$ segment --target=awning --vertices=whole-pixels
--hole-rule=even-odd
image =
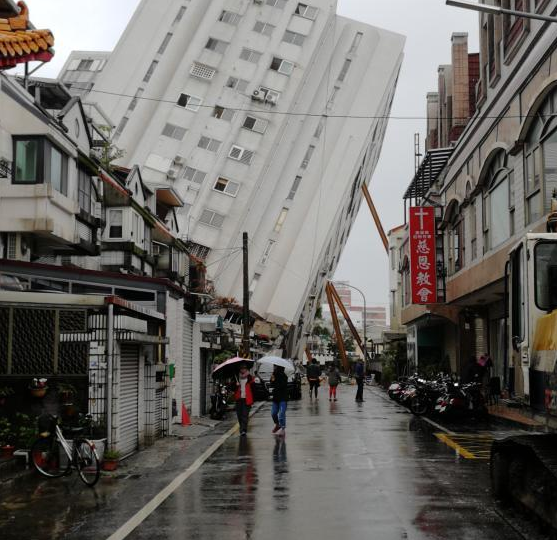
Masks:
[[[427,152],[425,157],[420,165],[416,174],[404,195],[403,199],[420,199],[428,192],[432,185],[436,182],[447,163],[455,148],[443,148],[441,149],[434,149]]]

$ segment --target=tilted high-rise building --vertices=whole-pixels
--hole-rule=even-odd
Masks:
[[[333,0],[312,0],[310,4],[289,0],[142,0],[106,65],[96,73],[87,101],[95,103],[115,122],[114,141],[126,151],[121,165],[141,164],[143,179],[152,184],[171,183],[187,202],[184,212],[179,216],[183,237],[189,241],[194,254],[204,259],[217,294],[242,300],[242,233],[247,230],[250,240],[249,273],[252,309],[269,320],[293,325],[289,345],[291,355],[299,356],[326,280],[333,275],[361,202],[361,184],[369,183],[377,163],[400,70],[404,41],[402,36],[336,15]],[[79,77],[67,70],[89,53],[73,53],[59,78],[71,80],[73,92],[79,90]],[[86,72],[87,90],[92,84],[91,74]]]

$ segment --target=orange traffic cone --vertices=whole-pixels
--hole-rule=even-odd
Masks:
[[[181,417],[182,419],[182,423],[181,421],[182,426],[187,426],[191,425],[191,421],[186,407],[184,403],[182,403],[182,413]]]

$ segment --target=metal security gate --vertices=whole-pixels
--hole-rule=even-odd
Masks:
[[[135,451],[138,446],[139,424],[139,410],[138,406],[139,400],[139,346],[135,345],[122,345],[121,349],[120,368],[120,433],[118,445],[118,449],[123,456],[127,455]]]
[[[193,321],[185,312],[184,316],[183,331],[182,375],[182,400],[190,414],[191,412],[193,397]]]
[[[156,439],[162,437],[165,430],[163,428],[163,411],[165,391],[163,390],[156,390],[155,395],[155,410],[154,429],[154,433]]]

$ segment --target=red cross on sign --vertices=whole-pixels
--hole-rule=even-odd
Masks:
[[[435,209],[431,207],[410,207],[410,273],[413,304],[431,304],[437,302],[436,248],[435,243]]]

